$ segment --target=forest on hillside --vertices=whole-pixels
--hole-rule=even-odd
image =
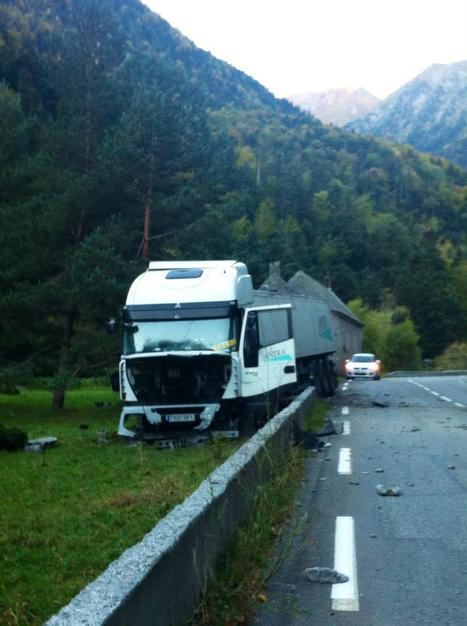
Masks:
[[[0,368],[3,373],[24,371],[54,377],[57,393],[62,396],[72,376],[101,373],[118,362],[118,341],[104,333],[104,322],[120,310],[129,282],[154,259],[235,258],[247,263],[257,285],[266,277],[269,262],[280,260],[286,279],[299,268],[331,287],[345,301],[359,299],[360,306],[376,310],[403,308],[413,321],[424,357],[433,358],[455,341],[467,340],[467,172],[442,159],[419,154],[416,150],[325,126],[285,101],[276,99],[254,80],[199,49],[136,0],[0,0]]]

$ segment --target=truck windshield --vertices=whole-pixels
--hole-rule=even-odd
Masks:
[[[234,320],[230,318],[220,318],[216,319],[180,320],[145,322],[137,322],[125,325],[124,332],[124,355],[137,353],[208,350],[230,352],[236,349],[236,341],[234,333]]]

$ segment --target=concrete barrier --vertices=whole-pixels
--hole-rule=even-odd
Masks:
[[[46,626],[177,626],[190,619],[202,591],[206,588],[210,575],[237,527],[247,514],[259,484],[267,480],[273,465],[285,461],[292,438],[292,421],[301,422],[312,401],[313,388],[302,393],[295,401],[272,419],[202,483],[182,504],[177,506],[146,535],[141,542],[127,550],[94,581],[87,586],[66,606],[46,622]]]

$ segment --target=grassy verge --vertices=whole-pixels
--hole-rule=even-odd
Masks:
[[[247,623],[256,604],[268,601],[264,591],[265,583],[280,564],[285,556],[289,542],[285,540],[284,531],[293,508],[293,504],[300,482],[303,477],[304,464],[307,454],[300,446],[292,446],[286,463],[275,465],[271,480],[265,485],[259,488],[249,518],[238,530],[226,554],[213,575],[211,583],[203,597],[196,614],[190,626],[235,626]],[[328,409],[327,402],[317,399],[313,404],[303,423],[303,429],[317,431],[323,425]],[[274,549],[280,539],[285,552],[278,552]]]
[[[161,451],[148,447],[131,447],[114,436],[120,412],[116,394],[105,389],[88,387],[68,392],[66,409],[58,414],[50,411],[51,393],[45,390],[24,390],[17,396],[0,395],[0,422],[7,426],[17,426],[27,431],[29,439],[49,435],[58,437],[60,445],[43,453],[0,453],[0,625],[5,626],[37,626],[67,603],[83,586],[92,580],[125,549],[138,541],[175,505],[189,495],[210,472],[228,457],[239,444],[235,442],[218,441],[204,447]],[[98,431],[108,430],[110,443],[97,445]]]

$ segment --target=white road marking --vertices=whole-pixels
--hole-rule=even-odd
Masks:
[[[334,569],[341,573],[346,575],[350,579],[345,583],[333,584],[331,593],[332,609],[340,611],[359,611],[359,601],[357,575],[356,546],[355,542],[354,521],[352,517],[337,517],[335,531],[335,546]]]
[[[343,435],[349,435],[351,434],[350,421],[346,420],[343,423]]]
[[[341,448],[339,453],[338,472],[339,474],[348,475],[352,473],[351,462],[351,448]]]
[[[348,406],[344,406],[341,411],[342,415],[349,415],[349,408]]]
[[[438,393],[438,392],[434,391],[427,387],[418,383],[418,382],[411,380],[408,381],[420,387],[426,391],[437,397],[441,400],[451,403],[460,408],[466,408],[466,405],[465,405],[461,403],[455,402],[451,399]]]

